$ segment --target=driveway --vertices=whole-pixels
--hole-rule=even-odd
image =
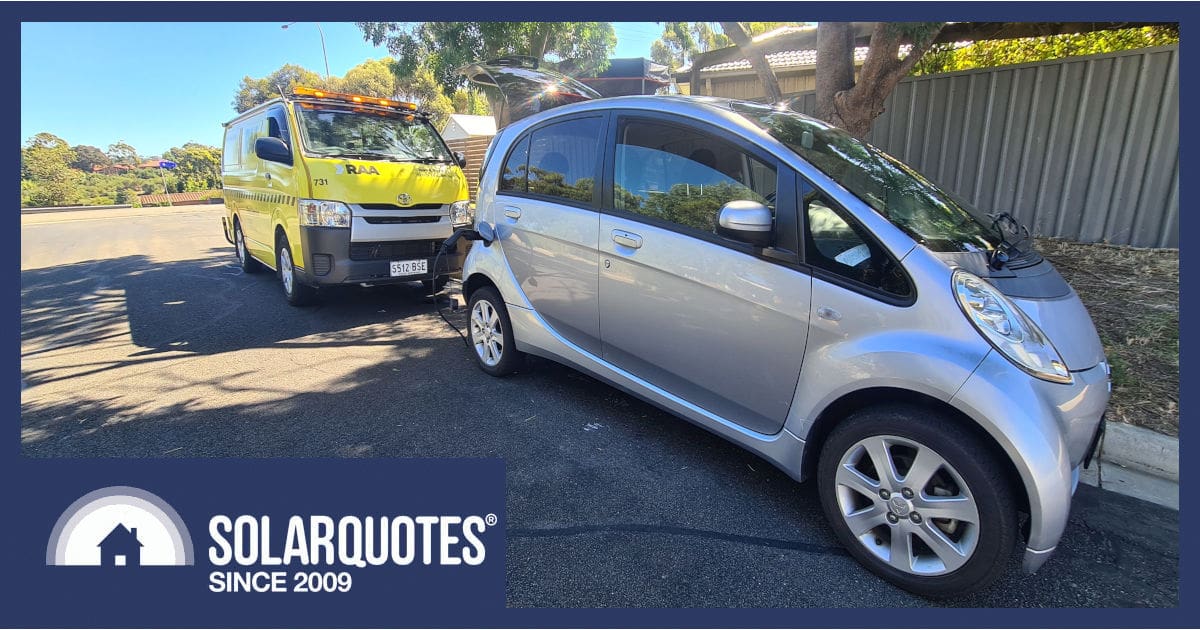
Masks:
[[[824,523],[813,484],[796,484],[767,463],[691,425],[568,368],[533,359],[520,374],[496,380],[479,372],[463,342],[438,317],[418,286],[335,290],[316,308],[287,307],[272,274],[242,275],[220,230],[221,207],[190,207],[40,214],[22,216],[22,454],[33,457],[499,457],[507,460],[508,604],[517,606],[933,606],[870,575],[843,552]],[[995,588],[943,606],[1174,606],[1178,604],[1178,515],[1175,511],[1081,485],[1066,536],[1054,558],[1035,576],[1022,576],[1016,565]],[[451,315],[461,326],[464,312]]]

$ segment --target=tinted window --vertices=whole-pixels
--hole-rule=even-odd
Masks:
[[[502,167],[499,188],[501,190],[525,192],[527,188],[527,175],[529,140],[527,136],[519,142],[510,153]]]
[[[749,103],[736,103],[735,108],[749,120],[761,127],[918,241],[936,251],[987,251],[999,246],[1002,237],[990,222],[982,218],[982,214],[938,188],[914,170],[871,145],[823,122],[785,110]]]
[[[592,202],[597,161],[600,148],[601,118],[584,118],[557,123],[538,129],[532,133],[529,147],[528,168],[528,192],[563,198],[579,202]]]
[[[901,297],[911,296],[911,288],[898,263],[857,223],[819,191],[806,182],[802,182],[803,203],[807,262],[816,267],[827,270],[852,281]]]
[[[619,209],[661,219],[706,232],[714,231],[721,206],[732,200],[754,200],[774,209],[777,176],[774,169],[728,143],[693,129],[663,123],[640,121],[626,121],[619,127],[614,170],[614,206]]]

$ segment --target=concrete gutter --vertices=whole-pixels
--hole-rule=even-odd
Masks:
[[[1117,422],[1107,422],[1105,434],[1101,446],[1098,461],[1093,461],[1091,468],[1083,471],[1080,481],[1175,509],[1179,508],[1179,452],[1178,439],[1146,429]]]

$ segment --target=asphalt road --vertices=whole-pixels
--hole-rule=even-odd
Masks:
[[[568,368],[537,359],[512,378],[492,379],[477,369],[460,339],[434,313],[418,286],[334,291],[316,308],[287,307],[272,275],[242,275],[220,231],[220,207],[31,214],[22,218],[22,452],[33,457],[355,457],[489,456],[507,459],[508,601],[511,606],[1175,606],[1178,602],[1178,513],[1138,500],[1081,485],[1067,533],[1056,555],[1036,576],[1023,576],[1015,565],[998,585],[969,599],[936,603],[916,598],[871,576],[843,552],[824,523],[813,484],[796,484],[763,461],[691,425]]]

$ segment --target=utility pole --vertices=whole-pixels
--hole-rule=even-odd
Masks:
[[[314,22],[319,32],[325,67],[325,76],[328,90],[328,84],[330,80],[330,74],[326,48],[325,38],[323,32],[323,30],[319,22]],[[291,26],[299,22],[292,22],[281,26],[281,29],[286,30]]]

